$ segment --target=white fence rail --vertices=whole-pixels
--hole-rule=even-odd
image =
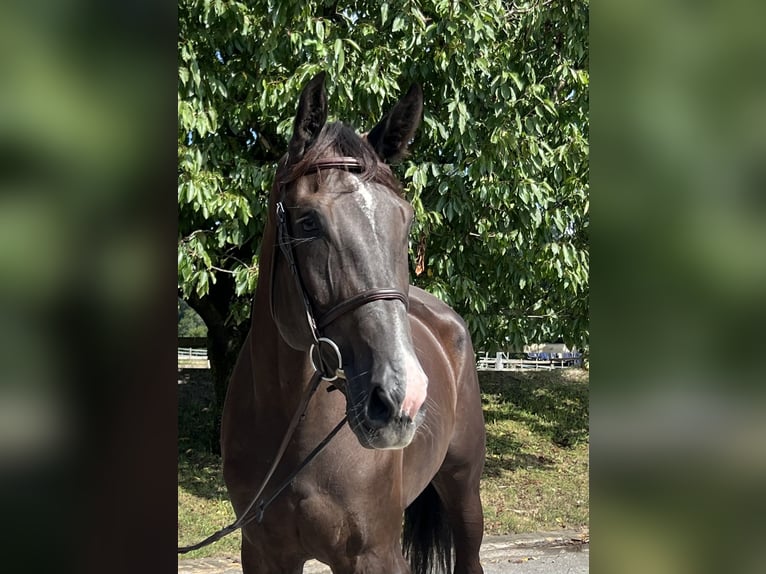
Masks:
[[[497,370],[501,371],[512,370],[548,370],[582,366],[582,356],[578,353],[544,353],[528,354],[523,358],[510,357],[509,354],[500,352],[493,355],[480,351],[476,366],[478,370]],[[179,365],[195,368],[210,368],[207,349],[184,347],[179,347],[177,356]]]
[[[506,353],[499,352],[492,355],[485,352],[480,352],[477,362],[477,370],[496,370],[500,371],[511,370],[549,370],[573,367],[582,367],[582,356],[578,353],[542,353],[528,354],[524,357],[511,357]]]
[[[197,368],[209,368],[210,364],[208,358],[207,349],[194,348],[188,347],[178,347],[178,353],[177,357],[179,366],[183,364],[184,367]]]

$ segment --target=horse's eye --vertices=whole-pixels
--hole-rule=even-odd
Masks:
[[[304,233],[313,234],[317,233],[321,229],[314,215],[312,214],[307,214],[298,219],[297,222],[301,229]]]

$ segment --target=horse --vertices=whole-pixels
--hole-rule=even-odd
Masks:
[[[464,321],[442,301],[409,283],[408,238],[414,213],[389,165],[404,155],[420,123],[423,109],[423,89],[415,83],[374,128],[362,136],[343,122],[328,122],[324,71],[307,82],[300,95],[287,152],[279,162],[268,200],[268,216],[261,245],[258,282],[253,300],[250,329],[230,379],[222,417],[221,440],[224,479],[234,510],[240,518],[251,510],[260,485],[271,476],[283,485],[266,510],[242,527],[241,560],[244,574],[298,574],[309,558],[328,564],[334,574],[424,574],[428,572],[483,573],[478,557],[483,534],[483,516],[479,488],[485,455],[485,430],[472,341]],[[339,420],[332,439],[301,472],[293,472]],[[308,398],[311,384],[327,390]]]

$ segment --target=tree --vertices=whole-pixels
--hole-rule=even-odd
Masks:
[[[195,311],[188,306],[188,304],[179,298],[178,309],[178,337],[207,337],[207,328],[204,322]]]
[[[411,156],[396,168],[417,214],[410,244],[413,282],[443,298],[465,318],[478,349],[500,348],[560,338],[579,347],[588,342],[589,203],[588,198],[588,1],[417,0],[380,2],[360,0],[348,6],[339,2],[310,0],[223,2],[219,0],[181,0],[179,4],[178,165],[179,236],[178,293],[198,312],[208,326],[210,358],[219,399],[246,331],[250,297],[257,280],[256,262],[267,196],[277,161],[285,151],[299,90],[316,72],[327,70],[331,113],[362,131],[369,129],[411,82],[419,82],[425,90],[424,122],[411,147]]]

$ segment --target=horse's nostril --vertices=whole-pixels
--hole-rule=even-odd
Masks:
[[[367,416],[370,423],[375,427],[380,427],[386,425],[394,415],[395,411],[395,405],[386,391],[382,387],[378,386],[371,392],[367,407]]]

